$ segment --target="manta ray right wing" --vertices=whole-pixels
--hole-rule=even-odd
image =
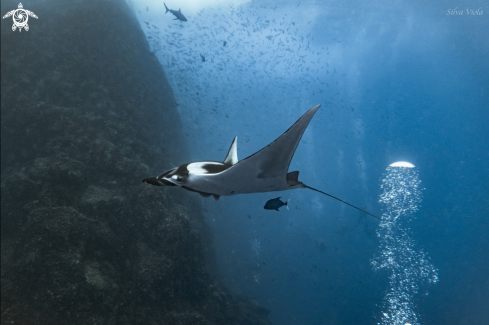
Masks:
[[[217,185],[225,185],[221,188],[229,189],[232,188],[232,191],[223,195],[230,195],[248,193],[279,191],[298,188],[307,188],[323,194],[379,219],[380,218],[368,212],[334,196],[306,185],[298,180],[299,171],[287,172],[291,161],[304,132],[312,118],[321,105],[316,105],[310,109],[295,123],[284,133],[277,139],[261,150],[208,179],[210,181]],[[231,152],[236,149],[236,137],[232,144],[225,162],[228,160]]]
[[[235,164],[218,175],[214,175],[210,181],[223,185],[227,188],[232,188],[232,192],[226,195],[231,195],[243,193],[252,193],[261,192],[278,191],[296,188],[303,188],[305,185],[298,181],[298,172],[287,173],[292,158],[304,132],[315,113],[319,109],[320,105],[316,105],[307,111],[300,119],[278,138],[263,149]]]

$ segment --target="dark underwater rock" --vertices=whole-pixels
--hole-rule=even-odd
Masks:
[[[1,39],[1,294],[1,324],[269,324],[267,312],[246,299],[233,297],[209,275],[209,261],[212,257],[210,234],[204,222],[198,196],[178,188],[151,187],[141,182],[143,178],[156,174],[188,160],[173,93],[157,60],[152,54],[136,19],[124,1],[65,1],[46,0],[24,5],[40,18],[29,20],[30,31],[12,32],[8,20],[2,20]],[[17,8],[18,2],[2,1],[2,12]]]

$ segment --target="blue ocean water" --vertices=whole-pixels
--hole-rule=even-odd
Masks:
[[[299,170],[301,181],[384,218],[382,222],[318,193],[305,189],[275,193],[264,193],[224,197],[217,203],[210,198],[202,199],[214,237],[219,276],[233,293],[253,297],[255,303],[271,310],[270,317],[275,324],[482,324],[489,322],[488,233],[489,190],[489,144],[487,128],[489,121],[489,11],[484,1],[409,1],[344,2],[322,1],[166,1],[167,7],[184,13],[188,22],[175,21],[159,1],[130,1],[152,48],[161,63],[175,94],[192,160],[223,160],[234,137],[238,135],[238,158],[242,160],[276,139],[308,109],[317,103],[322,105],[303,136],[289,170]],[[279,196],[290,200],[290,210],[272,211],[262,209],[265,202]],[[407,208],[395,200],[386,200],[386,182],[410,204]],[[387,167],[395,161],[410,161],[417,168],[400,172]]]

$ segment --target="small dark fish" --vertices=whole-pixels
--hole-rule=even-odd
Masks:
[[[227,42],[225,41],[223,41],[223,46],[226,46]]]
[[[205,56],[201,54],[200,55],[202,62],[203,62],[207,61],[205,60]]]
[[[289,198],[285,203],[280,200],[280,197],[277,198],[273,199],[272,199],[266,202],[264,209],[270,210],[274,210],[279,211],[278,209],[283,206],[285,205],[287,209],[289,209],[288,205],[290,200]]]
[[[178,11],[169,9],[168,8],[165,3],[164,3],[166,10],[165,14],[166,13],[169,12],[173,14],[176,18],[173,20],[187,21],[186,17],[182,14],[180,8]]]

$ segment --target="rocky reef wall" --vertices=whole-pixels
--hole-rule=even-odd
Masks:
[[[156,58],[151,52],[137,20],[123,0],[75,1],[45,0],[25,4],[25,8],[35,13],[39,19],[29,18],[30,31],[12,32],[10,19],[2,19],[1,38],[1,312],[1,324],[268,324],[267,311],[242,298],[233,297],[209,275],[206,260],[211,239],[201,213],[200,202],[196,195],[177,188],[154,187],[141,183],[141,179],[158,173],[187,161],[185,143],[173,93]],[[18,6],[15,1],[1,1],[2,15]]]

